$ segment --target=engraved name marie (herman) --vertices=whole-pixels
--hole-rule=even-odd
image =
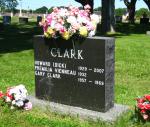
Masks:
[[[76,51],[73,49],[64,49],[66,50],[62,53],[60,48],[52,48],[51,50],[50,48],[50,53],[52,57],[68,58],[69,59],[83,59],[82,54],[83,51],[82,50],[78,50]]]

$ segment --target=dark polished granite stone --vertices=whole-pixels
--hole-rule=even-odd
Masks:
[[[19,23],[24,24],[28,23],[28,17],[19,17]]]
[[[11,16],[3,16],[3,23],[4,25],[11,24]]]
[[[113,38],[103,37],[96,37],[88,38],[80,40],[73,41],[71,40],[65,41],[61,39],[59,40],[45,39],[41,36],[34,36],[35,68],[35,74],[36,96],[41,99],[44,99],[59,103],[86,108],[92,110],[98,111],[105,112],[114,106],[114,55],[115,41]]]

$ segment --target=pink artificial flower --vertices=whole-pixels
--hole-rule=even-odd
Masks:
[[[79,16],[84,17],[88,17],[89,14],[84,10],[80,10],[79,12]]]
[[[86,26],[89,31],[93,31],[95,28],[91,22],[88,22]]]
[[[43,31],[46,32],[48,28],[48,25],[45,23],[43,26]]]
[[[25,103],[24,109],[27,110],[31,110],[32,108],[32,103],[30,102],[26,102],[28,103]]]
[[[90,5],[88,4],[84,6],[84,9],[91,9]]]
[[[73,29],[78,30],[80,28],[80,24],[78,23],[74,23],[76,24],[72,24]]]
[[[46,20],[49,26],[50,25],[51,25],[52,20],[52,16],[53,15],[49,14],[46,19]]]
[[[56,31],[60,31],[58,30],[62,29],[63,26],[61,25],[63,24],[57,23],[56,22],[55,27]]]
[[[88,4],[84,6],[85,11],[89,14],[91,13],[90,10],[91,9],[90,4],[89,6]]]
[[[54,7],[53,10],[54,13],[58,13],[59,11],[60,10],[56,7]]]
[[[143,114],[143,119],[146,120],[150,117],[146,114]]]
[[[71,7],[70,10],[70,14],[71,16],[75,16],[78,15],[79,11],[79,8],[75,7]]]

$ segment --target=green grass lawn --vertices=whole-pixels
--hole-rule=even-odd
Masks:
[[[115,102],[121,104],[125,104],[130,106],[130,110],[128,113],[124,114],[113,124],[106,123],[99,121],[96,122],[80,120],[78,118],[51,113],[51,111],[40,111],[38,108],[34,107],[32,111],[21,111],[11,110],[7,107],[0,106],[0,127],[56,127],[149,127],[150,123],[143,124],[141,123],[136,123],[134,120],[134,108],[135,102],[134,97],[141,96],[145,94],[150,94],[150,57],[150,36],[145,35],[146,30],[150,29],[150,27],[137,24],[133,25],[125,24],[117,24],[117,30],[118,32],[114,35],[109,35],[117,37],[116,38],[115,67]],[[30,93],[34,93],[34,59],[32,39],[34,35],[38,34],[42,34],[42,30],[36,26],[35,20],[29,20],[30,22],[26,25],[17,24],[18,20],[17,18],[13,18],[12,24],[6,27],[2,30],[0,30],[0,90],[5,90],[9,86],[13,86],[19,84],[25,84]]]

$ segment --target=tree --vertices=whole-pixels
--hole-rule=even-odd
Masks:
[[[126,8],[118,8],[116,9],[115,10],[115,15],[117,16],[121,16],[126,13]]]
[[[146,4],[148,7],[150,12],[150,0],[143,0]]]
[[[0,0],[0,7],[1,9],[5,9],[13,11],[18,4],[18,1],[16,0]]]
[[[53,11],[53,7],[52,7],[48,9],[48,13],[52,13]]]
[[[115,19],[114,15],[115,5],[115,0],[109,0],[105,1],[107,0],[102,0],[102,23],[101,21],[102,27],[102,33],[106,34],[104,33],[109,32],[115,32]]]
[[[130,23],[134,23],[135,19],[134,20],[135,14],[135,7],[137,0],[124,0],[124,2],[127,7],[127,9],[129,13],[129,21]]]
[[[94,1],[95,0],[74,0],[77,2],[81,3],[83,7],[88,4],[89,4],[91,8],[90,11],[92,13],[93,13]]]
[[[41,13],[46,14],[44,13],[48,12],[48,8],[44,6],[35,10],[36,13]]]
[[[5,0],[0,0],[0,11],[2,11],[5,7]]]
[[[140,9],[136,11],[136,17],[139,18],[143,16],[143,14],[149,15],[150,14],[148,10],[149,9],[144,8],[140,8]]]
[[[5,0],[0,0],[0,7],[4,7],[5,5]]]
[[[18,5],[18,1],[16,0],[6,0],[5,2],[7,9],[14,10],[17,5]]]

